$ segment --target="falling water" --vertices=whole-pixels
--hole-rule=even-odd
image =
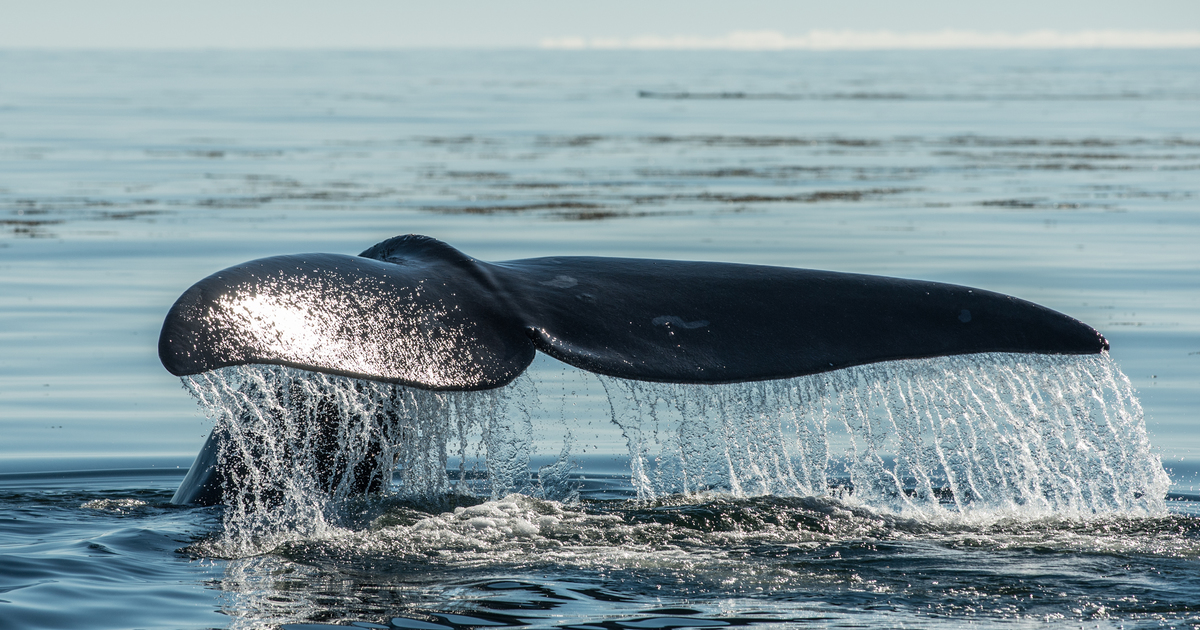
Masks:
[[[829,496],[874,509],[913,515],[1000,513],[1032,516],[1162,512],[1169,481],[1147,438],[1142,411],[1129,383],[1108,356],[1065,356],[985,354],[880,363],[793,379],[722,385],[642,383],[581,373],[581,378],[597,380],[607,398],[607,410],[627,441],[633,486],[643,501],[678,494],[719,493],[737,496]],[[229,367],[183,380],[213,418],[220,441],[219,461],[230,471],[226,490],[225,535],[230,541],[265,541],[283,535],[309,537],[339,527],[349,504],[370,489],[390,488],[404,497],[429,500],[457,495],[501,497],[513,491],[555,500],[570,496],[571,433],[553,465],[531,475],[534,419],[544,411],[532,380],[527,375],[503,389],[477,392],[436,392],[274,366]]]
[[[521,404],[532,385],[526,380],[504,389],[480,392],[435,392],[278,366],[252,365],[232,367],[183,378],[184,384],[214,420],[219,439],[218,462],[227,472],[224,521],[226,542],[236,547],[270,545],[282,538],[321,536],[339,527],[347,502],[361,498],[362,488],[387,488],[397,481],[401,493],[415,498],[478,493],[466,482],[484,471],[468,469],[481,461],[492,496],[531,490],[529,473],[531,418]]]
[[[1107,355],[1082,357],[998,353],[879,363],[801,378],[715,386],[648,384],[605,378],[614,421],[622,427],[629,441],[633,476],[641,498],[652,499],[666,494],[717,491],[743,495],[840,495],[869,506],[901,512],[1007,510],[1077,514],[1161,510],[1169,481],[1148,441],[1142,411],[1128,381]]]

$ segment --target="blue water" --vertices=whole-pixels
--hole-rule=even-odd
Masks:
[[[387,52],[0,53],[0,628],[269,627],[326,624],[417,628],[483,626],[594,627],[1050,625],[1181,626],[1199,624],[1200,433],[1195,427],[1200,375],[1200,54],[1196,51],[864,53]],[[901,276],[978,286],[1035,301],[1089,323],[1105,334],[1144,411],[1150,444],[1171,475],[1170,501],[1155,510],[1028,514],[910,513],[844,496],[741,492],[638,497],[627,426],[614,423],[594,382],[543,360],[530,373],[542,407],[530,420],[533,468],[556,461],[565,427],[573,434],[571,481],[579,497],[480,494],[455,505],[394,496],[348,508],[332,529],[262,547],[222,547],[229,522],[219,508],[181,508],[166,504],[213,424],[156,358],[157,328],[178,293],[209,273],[252,258],[313,250],[353,254],[401,232],[428,234],[484,260],[579,254],[733,261]]]

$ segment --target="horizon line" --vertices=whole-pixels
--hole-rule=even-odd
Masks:
[[[299,45],[216,43],[138,44],[62,46],[58,45],[0,45],[2,52],[101,51],[125,52],[148,51],[259,51],[299,52],[308,51],[370,52],[387,51],[476,51],[496,50],[519,51],[713,51],[740,52],[811,51],[831,52],[844,51],[1063,50],[1107,49],[1112,50],[1163,50],[1200,48],[1200,30],[1096,29],[1072,31],[1041,29],[1017,32],[948,29],[920,32],[900,32],[887,30],[813,29],[804,34],[790,36],[776,30],[739,30],[715,37],[687,35],[662,36],[650,34],[624,38],[567,36],[542,38],[535,43],[487,44],[430,44],[372,43]]]

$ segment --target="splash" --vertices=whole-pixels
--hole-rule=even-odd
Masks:
[[[434,498],[457,494],[502,496],[511,491],[534,491],[529,473],[531,419],[522,404],[532,386],[526,379],[505,389],[480,392],[436,392],[270,365],[254,365],[225,368],[181,379],[213,419],[219,439],[218,462],[225,472],[224,553],[241,554],[248,549],[270,547],[288,539],[329,536],[345,524],[352,503],[370,492],[394,488],[405,497]],[[489,486],[485,489],[470,485],[471,480],[482,476]]]
[[[1142,411],[1129,382],[1106,354],[1086,357],[1038,355],[986,354],[879,363],[796,379],[714,386],[646,384],[604,378],[614,421],[622,427],[629,443],[634,481],[643,500],[676,493],[727,492],[737,495],[848,495],[861,504],[901,512],[994,511],[1083,514],[1125,512],[1162,512],[1169,480],[1148,440]]]
[[[622,432],[629,455],[631,481],[640,500],[654,500],[675,495],[828,496],[876,510],[908,515],[1006,514],[1034,517],[1127,513],[1162,513],[1169,481],[1148,440],[1142,412],[1130,384],[1109,357],[984,354],[882,363],[792,379],[716,386],[635,382],[578,372],[574,377],[601,387],[608,417]],[[403,498],[428,501],[466,495],[497,499],[513,492],[559,501],[572,496],[572,451],[581,446],[568,425],[556,461],[533,475],[529,465],[535,453],[534,423],[555,422],[527,375],[505,388],[478,392],[435,392],[275,366],[254,365],[227,368],[183,379],[209,413],[221,438],[219,460],[226,471],[226,542],[260,548],[282,539],[331,536],[362,510],[354,505],[369,493],[389,489]]]

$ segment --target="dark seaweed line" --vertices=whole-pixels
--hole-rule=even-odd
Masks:
[[[650,203],[689,201],[711,201],[736,204],[755,203],[815,203],[835,201],[857,201],[919,190],[914,188],[875,188],[869,189],[817,191],[809,193],[781,195],[706,193],[679,195],[650,195],[628,197],[635,205]],[[594,219],[615,217],[646,216],[657,213],[620,211],[599,203],[569,200],[507,205],[456,206],[425,206],[422,210],[443,214],[468,214],[483,215],[546,211],[559,211],[553,215],[581,219]]]

